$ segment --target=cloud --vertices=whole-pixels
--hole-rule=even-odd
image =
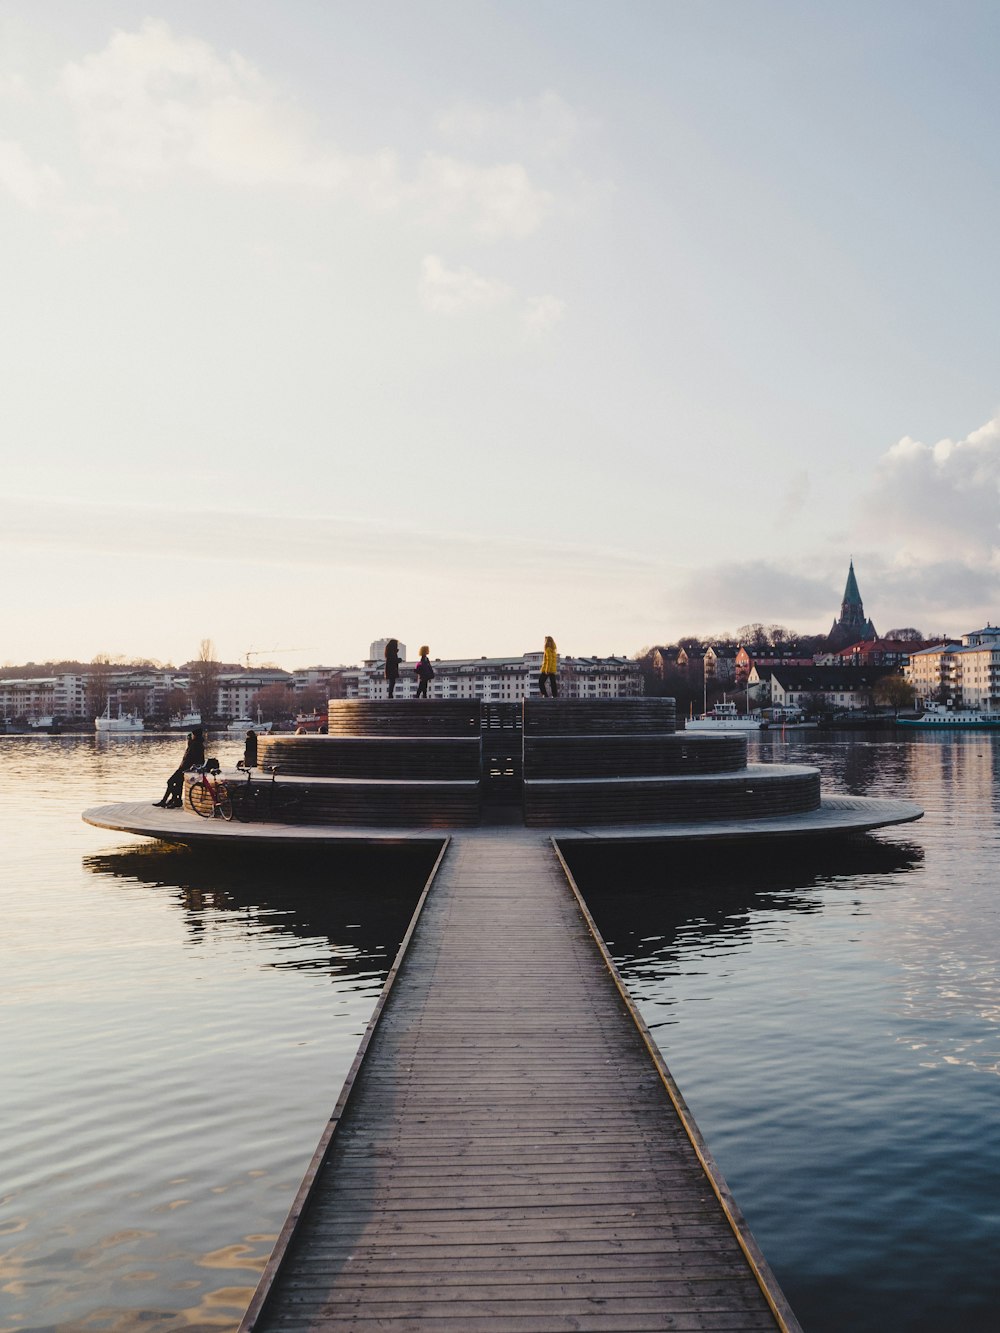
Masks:
[[[512,297],[511,289],[500,281],[483,277],[466,267],[458,270],[449,270],[437,255],[427,255],[422,262],[419,289],[420,299],[427,309],[437,313],[452,315],[475,309],[490,309],[508,303]]]
[[[525,303],[522,315],[522,322],[526,336],[535,339],[541,339],[564,318],[566,306],[564,301],[552,295],[546,295],[529,299]]]
[[[116,32],[105,49],[66,66],[59,82],[60,90],[76,112],[83,155],[100,169],[159,180],[182,168],[191,169],[236,184],[310,184],[331,187],[348,175],[347,163],[310,149],[293,107],[282,101],[255,67],[236,52],[223,59],[202,39],[175,36],[163,21],[146,20],[138,32]]]
[[[898,541],[896,563],[902,567],[960,560],[972,566],[1000,566],[1000,415],[960,440],[942,439],[931,446],[905,436],[889,449],[880,460],[864,506],[866,523],[877,522],[882,532]]]
[[[424,159],[412,191],[422,222],[437,227],[459,224],[481,239],[493,241],[505,236],[523,238],[538,230],[552,211],[553,201],[551,194],[533,185],[525,168],[519,163],[482,167],[453,158],[429,154]]]
[[[209,178],[221,184],[248,187],[297,187],[350,198],[374,211],[397,211],[423,226],[462,230],[483,241],[526,237],[537,231],[553,211],[553,195],[533,182],[525,166],[514,160],[486,166],[429,151],[408,174],[393,151],[354,155],[321,138],[310,118],[237,51],[222,56],[205,40],[175,35],[164,21],[149,19],[135,32],[117,31],[104,49],[65,66],[58,85],[76,117],[81,151],[85,160],[106,176],[160,185],[185,174]]]
[[[7,496],[4,503],[4,524],[0,532],[0,547],[23,552],[49,550],[69,552],[82,558],[113,555],[176,561],[188,550],[193,560],[247,568],[247,564],[274,569],[307,566],[323,570],[349,567],[366,573],[412,567],[411,552],[419,546],[424,567],[463,571],[480,579],[506,581],[514,574],[534,579],[539,567],[577,579],[628,581],[656,574],[651,561],[597,544],[483,535],[480,531],[438,532],[415,528],[409,531],[343,515],[278,515],[261,511],[213,509],[179,511],[174,507],[106,504],[72,500]],[[272,530],[281,527],[282,541],[247,548],[246,533]]]
[[[421,302],[429,312],[447,316],[456,316],[475,311],[488,311],[503,308],[517,309],[523,335],[534,342],[543,339],[563,318],[566,304],[555,296],[547,295],[521,301],[512,287],[499,279],[486,277],[467,267],[449,269],[437,255],[427,255],[422,262],[418,289]]]
[[[505,153],[515,152],[521,156],[555,157],[565,155],[577,139],[583,123],[582,118],[566,100],[550,89],[535,98],[516,101],[501,107],[485,103],[459,102],[438,111],[434,124],[443,138],[467,148],[489,148]]]
[[[54,205],[62,197],[63,185],[58,173],[49,166],[33,162],[20,144],[11,140],[0,140],[0,187],[8,191],[19,204],[33,211]]]

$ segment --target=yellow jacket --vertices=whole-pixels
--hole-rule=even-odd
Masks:
[[[555,647],[546,647],[544,650],[541,672],[545,674],[556,674],[558,667],[558,655]]]

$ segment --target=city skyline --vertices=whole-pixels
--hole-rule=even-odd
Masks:
[[[992,230],[1000,184],[1000,118],[992,88],[1000,15],[992,4],[764,5],[425,0],[419,3],[206,6],[174,0],[140,10],[127,0],[10,2],[0,17],[0,259],[5,294],[2,660],[107,654],[184,662],[210,637],[222,661],[256,652],[287,666],[356,661],[374,636],[394,634],[443,658],[530,650],[551,633],[566,654],[632,655],[647,644],[733,631],[748,618],[825,634],[851,557],[874,624],[961,633],[996,619],[1000,596],[1000,401],[996,357],[1000,265]]]

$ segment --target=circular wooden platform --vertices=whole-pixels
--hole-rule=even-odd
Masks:
[[[826,796],[817,809],[803,813],[751,820],[684,821],[621,825],[566,826],[531,829],[519,824],[502,824],[450,830],[430,827],[310,826],[274,823],[240,824],[219,819],[205,820],[183,810],[167,811],[153,807],[148,801],[118,803],[84,810],[82,818],[95,827],[186,845],[253,848],[266,846],[312,848],[339,845],[381,845],[412,842],[440,842],[447,836],[456,839],[485,838],[518,841],[596,841],[620,844],[628,842],[649,843],[699,839],[723,840],[784,837],[815,837],[858,833],[920,819],[924,811],[914,802],[876,798]]]

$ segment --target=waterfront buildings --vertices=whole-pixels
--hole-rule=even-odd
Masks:
[[[435,673],[430,689],[431,697],[446,699],[476,698],[488,702],[513,702],[538,695],[537,679],[541,668],[542,652],[538,651],[510,657],[432,660]],[[584,657],[562,656],[559,662],[559,689],[561,697],[605,699],[636,696],[643,693],[641,673],[637,661],[623,657]],[[330,697],[376,699],[387,697],[383,660],[372,657],[362,667],[342,669],[338,674],[338,693]],[[417,688],[413,662],[402,662],[395,692],[395,698],[412,698]]]
[[[63,673],[49,677],[0,679],[0,715],[6,724],[30,725],[44,719],[71,725],[90,725],[109,703],[112,715],[123,709],[166,724],[172,715],[190,712],[195,705],[195,673],[187,668],[115,668],[105,665],[88,672]],[[386,697],[382,641],[371,644],[371,656],[360,666],[312,667],[292,672],[277,668],[216,671],[211,683],[214,704],[208,715],[221,722],[254,715],[255,700],[261,692],[277,685],[289,692],[289,715],[294,714],[296,697],[319,691],[329,698],[376,699]],[[517,657],[435,660],[431,696],[438,698],[473,698],[496,702],[514,702],[536,694],[542,654],[534,651]],[[644,691],[637,661],[622,657],[564,657],[560,659],[559,684],[563,697],[606,699],[639,695]],[[402,662],[396,698],[411,698],[415,693],[414,663]]]
[[[987,626],[983,629],[963,634],[960,640],[937,644],[912,653],[904,672],[914,689],[917,702],[921,704],[934,700],[950,706],[989,711],[1000,710],[1000,627]]]

